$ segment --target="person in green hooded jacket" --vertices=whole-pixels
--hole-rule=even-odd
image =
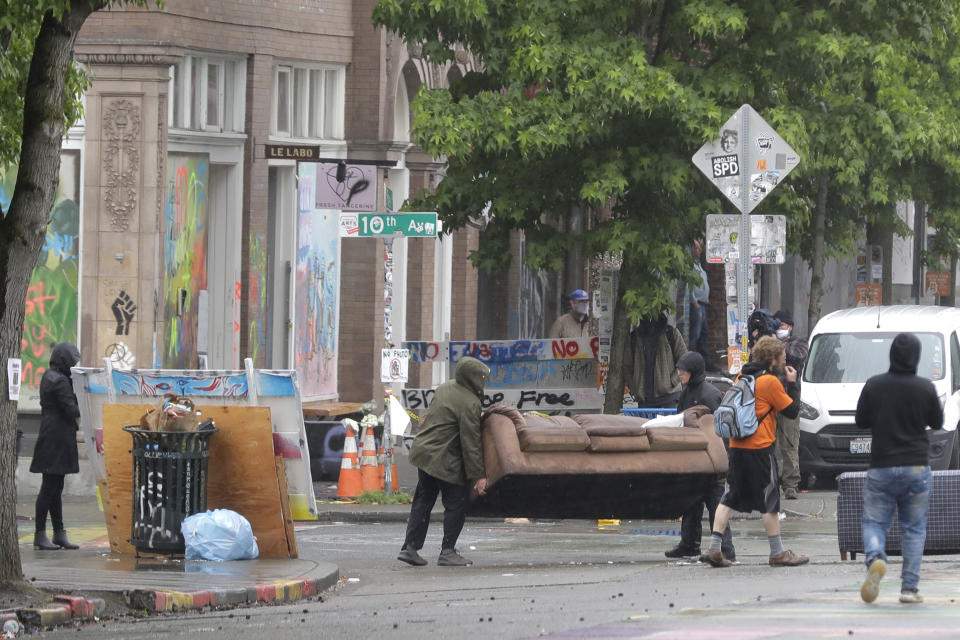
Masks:
[[[469,485],[482,496],[487,491],[481,439],[481,416],[484,387],[490,368],[479,360],[466,356],[458,364],[454,380],[443,383],[438,388],[412,445],[409,460],[418,470],[418,479],[404,541],[398,559],[414,566],[422,566],[428,563],[418,553],[423,546],[429,525],[430,515],[438,495],[442,496],[444,511],[441,551],[437,564],[443,566],[465,566],[473,563],[458,553],[455,546],[465,521]]]

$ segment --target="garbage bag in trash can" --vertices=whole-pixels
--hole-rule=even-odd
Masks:
[[[221,561],[256,559],[259,554],[258,546],[249,521],[237,512],[226,509],[217,509],[189,516],[183,520],[181,528],[185,543],[185,556],[187,560],[199,559]]]
[[[218,430],[214,427],[198,431],[176,432],[143,430],[138,425],[122,427],[133,437],[133,501],[132,528],[130,542],[138,551],[177,554],[185,551],[181,527],[183,519],[192,514],[206,511],[209,438]]]

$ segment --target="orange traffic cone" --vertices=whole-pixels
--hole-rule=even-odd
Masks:
[[[396,455],[395,450],[391,444],[390,452],[391,464],[391,483],[392,491],[396,492],[399,491],[398,477],[397,472],[397,459]]]
[[[362,490],[365,492],[375,492],[381,489],[378,480],[378,475],[382,480],[383,474],[378,472],[378,464],[376,447],[374,435],[372,427],[366,426],[362,440],[363,446],[360,461],[360,474]]]
[[[353,498],[359,496],[362,491],[362,483],[358,456],[356,436],[351,421],[345,421],[346,429],[341,465],[341,469],[338,482],[337,496],[343,498]]]

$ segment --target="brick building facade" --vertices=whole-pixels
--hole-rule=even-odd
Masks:
[[[320,158],[374,166],[376,210],[385,210],[388,186],[397,207],[408,195],[437,186],[444,167],[410,143],[410,102],[421,86],[437,87],[469,69],[471,62],[462,51],[447,69],[428,65],[395,36],[371,25],[372,0],[286,0],[270,3],[254,0],[166,1],[164,8],[115,7],[92,14],[80,34],[76,55],[91,73],[84,126],[73,130],[70,143],[81,148],[81,218],[78,310],[83,364],[96,364],[109,357],[117,366],[236,369],[249,357],[258,368],[297,368],[305,398],[362,401],[381,397],[379,350],[384,344],[383,243],[378,239],[336,238],[338,223],[335,211],[319,205],[323,165],[267,156],[267,145],[317,147]],[[478,278],[467,256],[478,245],[479,229],[470,227],[439,240],[395,240],[394,246],[393,343],[406,339],[472,338],[476,334]],[[424,365],[411,368],[411,386],[430,386],[437,374]]]

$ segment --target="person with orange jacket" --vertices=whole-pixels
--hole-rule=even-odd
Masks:
[[[746,438],[730,439],[727,484],[714,518],[710,549],[705,558],[713,567],[728,567],[732,562],[721,553],[723,538],[732,511],[750,512],[756,510],[760,512],[770,547],[769,566],[796,566],[808,563],[810,558],[783,548],[779,521],[780,495],[777,463],[775,454],[777,413],[793,418],[798,415],[800,403],[796,369],[786,364],[785,348],[782,342],[774,336],[765,336],[756,341],[749,360],[740,373],[755,376],[755,409],[759,422],[758,430]]]

